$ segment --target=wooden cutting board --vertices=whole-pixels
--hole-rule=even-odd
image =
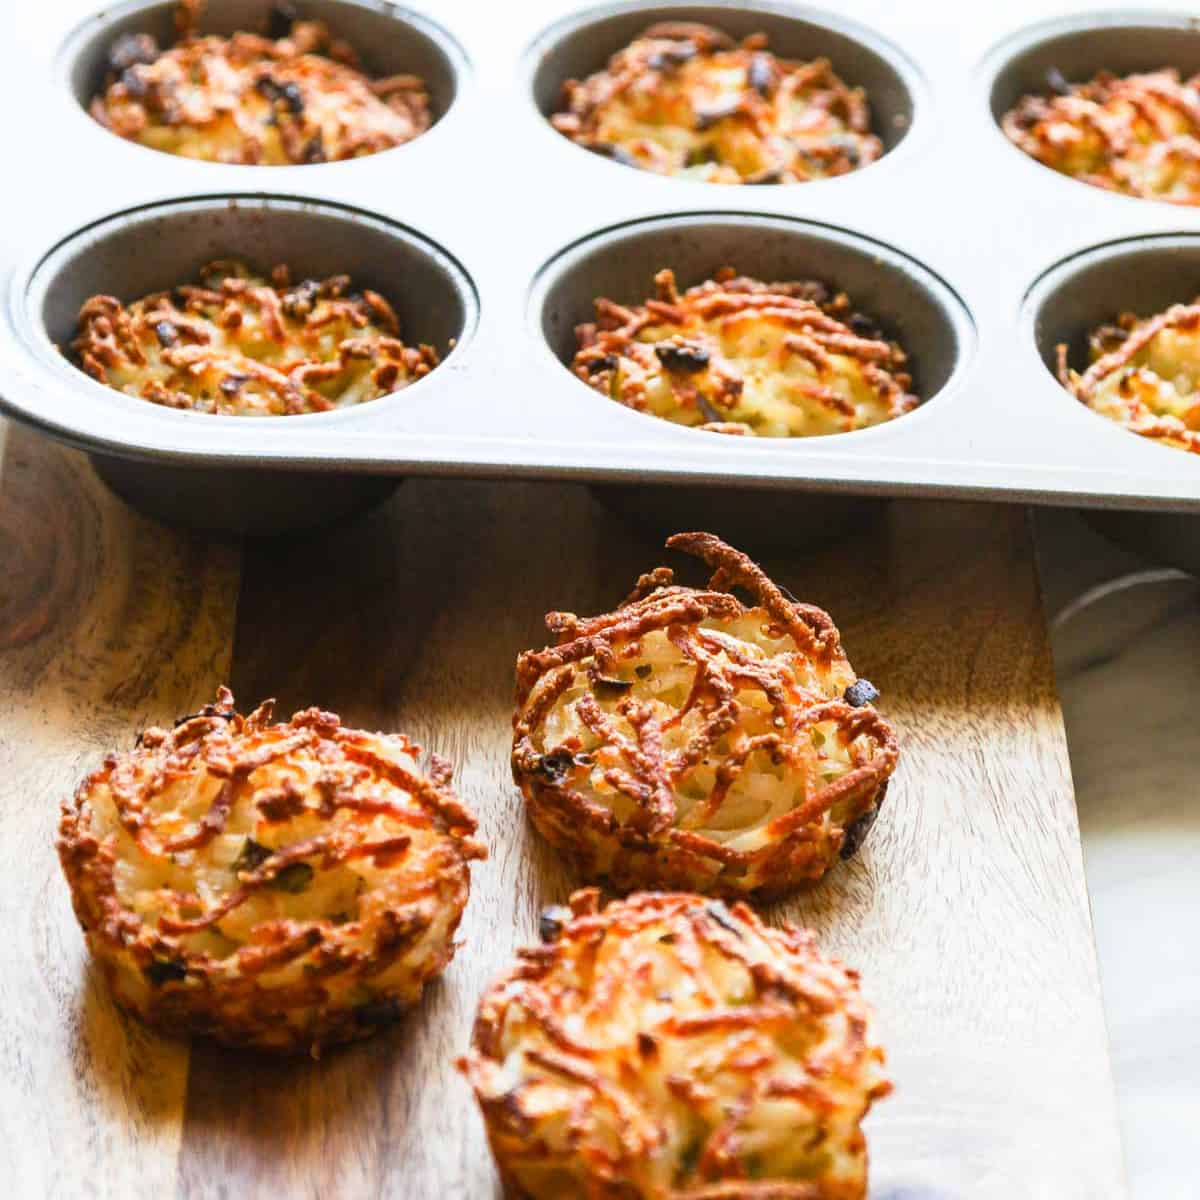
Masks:
[[[182,1197],[395,1197],[407,1200],[494,1197],[497,1186],[472,1098],[450,1064],[465,1046],[477,996],[518,945],[533,939],[538,909],[567,896],[573,881],[529,829],[507,769],[513,658],[541,640],[541,615],[551,607],[589,613],[613,606],[641,572],[665,559],[655,541],[617,521],[580,486],[411,481],[378,513],[318,538],[240,548],[165,529],[133,514],[99,486],[84,458],[12,429],[0,468],[0,920],[0,1171],[11,1196]],[[1021,508],[895,502],[843,546],[775,556],[764,564],[796,594],[833,612],[857,670],[875,681],[902,736],[903,758],[885,808],[861,855],[802,898],[767,914],[811,923],[825,947],[859,968],[879,1019],[897,1089],[868,1120],[876,1200],[1097,1200],[1124,1195],[1108,1053],[1071,783],[1026,515]],[[318,703],[367,728],[402,729],[455,761],[457,789],[477,811],[492,857],[476,867],[458,957],[418,1010],[387,1034],[319,1061],[282,1062],[161,1039],[118,1013],[88,964],[51,844],[60,800],[109,747],[128,747],[138,728],[192,711],[229,679],[244,706],[277,695],[282,711]]]

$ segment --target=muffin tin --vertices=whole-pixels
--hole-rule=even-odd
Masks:
[[[101,78],[104,47],[117,33],[152,29],[165,39],[168,2],[133,0],[84,19],[89,4],[45,6],[24,16],[3,82],[7,113],[37,113],[11,132],[10,166],[42,185],[10,190],[3,248],[6,329],[0,341],[0,402],[8,413],[93,454],[105,478],[134,502],[174,518],[261,533],[322,519],[375,499],[405,474],[535,477],[877,495],[985,498],[1118,509],[1200,512],[1200,460],[1148,442],[1085,410],[1059,386],[1048,369],[1056,340],[1078,347],[1085,327],[1126,307],[1149,311],[1200,291],[1200,212],[1112,195],[1055,174],[1010,147],[994,119],[1023,91],[1041,88],[1050,65],[1076,80],[1103,68],[1200,67],[1200,22],[1147,8],[1034,21],[1048,6],[1020,2],[999,12],[854,0],[833,13],[784,3],[627,4],[562,14],[551,0],[494,8],[456,0],[437,5],[437,19],[373,0],[299,0],[300,14],[323,18],[357,46],[369,72],[419,71],[429,80],[436,124],[414,143],[352,162],[290,167],[237,167],[186,161],[119,140],[91,120],[82,104]],[[682,428],[610,403],[567,372],[574,323],[589,316],[594,295],[640,300],[663,265],[688,286],[726,264],[769,278],[819,278],[840,287],[910,350],[921,408],[894,422],[847,435],[782,441],[733,438]],[[432,375],[396,395],[351,409],[263,422],[174,411],[122,397],[78,372],[58,355],[81,299],[101,288],[128,299],[183,279],[203,258],[234,253],[316,272],[351,271],[398,303],[407,337],[456,346]],[[738,35],[763,29],[781,55],[828,55],[845,80],[867,86],[886,153],[878,163],[838,179],[793,186],[725,187],[652,176],[584,151],[545,122],[564,76],[594,70],[646,25],[663,18],[707,21]],[[263,20],[269,0],[211,0],[204,27],[223,32]]]

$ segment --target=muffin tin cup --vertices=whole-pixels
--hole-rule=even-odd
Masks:
[[[1033,87],[1047,55],[1065,72],[1089,74],[1128,44],[1143,48],[1119,65],[1196,67],[1200,37],[1187,19],[1148,10],[1040,20],[1048,6],[1018,3],[993,12],[851,0],[835,14],[781,3],[626,4],[565,14],[554,0],[533,0],[513,11],[448,0],[429,18],[366,0],[299,0],[302,16],[326,16],[376,71],[425,69],[441,119],[409,145],[356,161],[299,168],[200,164],[127,144],[89,120],[81,105],[111,34],[161,19],[166,4],[123,5],[69,29],[85,10],[42,5],[21,24],[29,52],[15,55],[10,103],[45,115],[13,130],[15,160],[42,163],[53,186],[16,193],[0,247],[8,272],[7,337],[0,336],[0,403],[7,412],[94,453],[160,467],[164,496],[174,471],[294,474],[368,480],[417,474],[572,479],[604,486],[632,484],[839,496],[981,498],[1147,511],[1200,512],[1200,462],[1134,436],[1082,409],[1048,373],[1028,318],[1028,300],[1051,265],[1119,239],[1200,232],[1200,212],[1124,198],[1069,180],[1021,156],[999,133],[995,114],[1014,88]],[[289,224],[288,209],[332,208],[381,248],[381,225],[416,242],[461,283],[442,289],[385,254],[353,253],[357,238],[329,241],[340,270],[362,270],[416,322],[451,309],[463,327],[457,348],[430,377],[401,393],[345,412],[262,421],[172,413],[101,388],[50,349],[69,336],[69,309],[101,274],[67,273],[78,285],[48,317],[30,299],[70,230],[93,231],[112,214],[187,203],[198,195],[267,208],[253,258],[310,259],[324,243]],[[654,273],[670,265],[685,283],[724,265],[774,278],[805,274],[847,288],[854,303],[907,343],[924,406],[903,418],[862,432],[809,439],[737,439],[684,428],[608,403],[565,369],[571,330],[598,293],[633,302],[650,294]],[[764,29],[782,55],[828,54],[843,77],[874,92],[876,128],[890,148],[877,163],[846,176],[807,184],[741,187],[686,183],[625,167],[574,146],[544,119],[566,75],[600,69],[617,42],[656,20],[700,18],[740,33]],[[195,264],[175,245],[132,237],[103,288],[131,300],[143,281],[178,282]],[[265,11],[263,4],[213,0],[212,24]],[[125,494],[150,505],[154,488],[125,481]],[[675,239],[642,237],[657,226],[681,231]],[[161,273],[129,267],[145,258]],[[1113,308],[1129,307],[1120,287]]]

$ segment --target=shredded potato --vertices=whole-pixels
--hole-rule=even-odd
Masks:
[[[91,103],[92,116],[113,133],[153,149],[189,158],[236,164],[284,165],[342,160],[371,154],[408,142],[429,128],[428,94],[421,78],[404,74],[371,82],[359,69],[353,48],[333,38],[324,23],[279,17],[279,38],[238,31],[232,37],[200,36],[194,31],[200,3],[184,0],[177,6],[178,45],[162,51],[149,34],[128,34],[116,41],[110,51],[110,70],[104,90]]]
[[[541,1200],[864,1200],[867,1194],[867,1145],[859,1124],[874,1101],[888,1094],[883,1052],[873,1040],[856,973],[818,954],[812,934],[792,927],[768,928],[742,903],[730,907],[692,895],[643,893],[600,909],[596,890],[573,895],[570,907],[543,914],[545,945],[522,951],[518,965],[494,984],[481,1001],[469,1054],[459,1062],[479,1101],[494,1154],[511,1195]]]
[[[805,63],[780,59],[766,49],[767,37],[758,33],[737,44],[720,30],[686,21],[657,24],[611,58],[606,69],[584,79],[565,82],[561,109],[550,118],[554,127],[577,144],[630,166],[662,174],[710,182],[762,184],[801,182],[845,174],[875,161],[882,153],[882,143],[870,130],[870,114],[863,89],[847,87],[824,58]]]
[[[1050,73],[1055,95],[1026,95],[1002,118],[1003,131],[1018,148],[1048,167],[1089,184],[1131,196],[1185,205],[1200,205],[1200,76],[1184,81],[1176,69],[1165,69],[1119,77],[1104,71],[1085,83],[1069,84],[1056,72]]]
[[[217,702],[169,730],[147,729],[129,754],[110,754],[63,807],[58,843],[59,855],[87,941],[122,1005],[168,1033],[209,1035],[225,1043],[292,1052],[366,1036],[417,1000],[426,981],[441,972],[454,953],[453,936],[469,894],[469,860],[482,856],[473,817],[448,790],[449,766],[437,759],[428,778],[416,766],[417,749],[406,738],[344,729],[335,715],[310,708],[283,724],[272,724],[270,701],[245,718],[235,711],[231,694],[222,688]]]
[[[399,321],[388,300],[374,292],[351,293],[347,275],[292,284],[287,266],[276,266],[268,283],[237,261],[218,261],[203,268],[199,282],[145,297],[126,306],[110,295],[92,296],[81,308],[79,334],[71,346],[83,370],[114,389],[168,407],[222,415],[263,416],[319,412],[362,403],[399,390],[428,374],[440,361],[432,346],[407,347],[399,338]]]
[[[878,694],[870,683],[855,678],[832,620],[822,610],[790,600],[746,557],[708,534],[678,534],[666,544],[702,558],[716,573],[705,591],[676,586],[666,567],[643,577],[633,595],[614,613],[591,618],[553,612],[546,621],[558,644],[519,657],[512,768],[538,830],[586,877],[607,880],[616,888],[675,887],[726,895],[782,893],[823,875],[838,858],[855,852],[875,817],[898,755],[894,733],[869,702]],[[731,593],[735,585],[751,592],[757,603],[748,608]]]
[[[1070,368],[1065,344],[1058,347],[1058,370],[1061,383],[1086,406],[1135,433],[1174,448],[1200,454],[1200,301],[1187,305],[1179,304],[1146,319],[1129,312],[1121,315],[1115,325],[1103,325],[1091,333],[1089,340],[1091,364],[1082,374]]]
[[[594,390],[634,410],[709,432],[746,436],[797,437],[843,433],[876,425],[906,414],[918,405],[903,350],[862,314],[852,312],[849,299],[815,282],[766,283],[738,275],[729,267],[712,279],[680,293],[669,268],[655,275],[657,295],[640,305],[625,306],[603,297],[595,301],[596,321],[576,327],[578,347],[571,370]]]

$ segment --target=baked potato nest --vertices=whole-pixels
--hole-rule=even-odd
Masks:
[[[1167,68],[1120,77],[1104,70],[1085,83],[1069,83],[1054,69],[1048,77],[1052,95],[1025,95],[1001,120],[1004,133],[1018,148],[1044,165],[1087,184],[1134,197],[1184,205],[1200,205],[1200,75],[1184,81],[1176,68]]]
[[[871,318],[854,310],[849,297],[817,281],[766,282],[744,276],[727,266],[708,279],[680,293],[672,269],[661,269],[654,278],[656,295],[639,304],[622,304],[604,296],[595,300],[595,320],[576,326],[577,349],[571,371],[591,388],[633,410],[703,431],[744,436],[797,437],[845,433],[890,421],[918,407],[904,349],[886,336]]]
[[[163,152],[206,161],[258,165],[312,164],[360,157],[401,145],[422,134],[430,126],[429,99],[424,80],[408,73],[371,81],[363,72],[352,46],[334,37],[323,22],[297,20],[290,5],[280,3],[273,11],[271,37],[243,31],[228,37],[199,35],[197,25],[204,0],[180,0],[175,9],[177,43],[164,51],[150,34],[126,34],[112,44],[104,89],[90,103],[92,118],[120,137]]]
[[[273,724],[271,701],[243,717],[224,687],[215,702],[168,730],[148,728],[129,753],[110,753],[63,806],[56,846],[86,941],[122,1006],[170,1034],[208,1036],[231,1045],[294,1053],[367,1036],[417,1000],[426,981],[441,972],[454,954],[453,938],[469,893],[469,862],[485,853],[474,837],[475,819],[449,790],[450,765],[434,756],[427,776],[416,767],[419,750],[406,737],[344,729],[336,715],[312,708]]]
[[[768,928],[743,902],[732,905],[688,894],[640,893],[601,909],[597,890],[576,891],[568,909],[547,909],[542,921],[545,944],[520,951],[517,965],[493,984],[481,1000],[470,1049],[459,1064],[477,1095],[496,1162],[511,1196],[542,1200],[860,1200],[867,1195],[867,1146],[859,1124],[873,1103],[891,1090],[855,972],[818,954],[812,933],[790,926]]]
[[[667,567],[642,576],[635,590],[615,612],[589,618],[551,612],[545,621],[557,644],[518,657],[512,767],[536,828],[585,877],[624,890],[642,887],[678,888],[728,896],[782,894],[823,875],[837,859],[854,854],[874,819],[899,755],[895,733],[870,702],[878,693],[868,681],[855,678],[832,619],[822,609],[790,599],[752,560],[709,533],[683,533],[669,539],[666,546],[701,558],[714,572],[706,589],[677,586]],[[747,607],[732,591],[741,587],[754,601]]]
[[[1200,454],[1200,301],[1189,304],[1178,304],[1145,319],[1129,312],[1122,313],[1114,324],[1105,324],[1092,331],[1088,340],[1090,364],[1082,373],[1070,368],[1066,343],[1057,347],[1059,380],[1081,403],[1134,433],[1173,448]]]
[[[769,52],[767,35],[756,33],[738,43],[722,31],[699,23],[679,21],[655,24],[610,58],[606,68],[582,80],[570,79],[564,83],[559,111],[550,117],[553,127],[579,145],[624,164],[660,174],[714,183],[737,184],[797,183],[845,174],[873,162],[884,152],[880,139],[872,132],[868,100],[862,88],[846,86],[826,59],[792,62]]]
[[[126,303],[104,293],[90,297],[80,309],[78,334],[70,347],[80,368],[99,382],[125,394],[170,408],[229,416],[289,416],[353,406],[399,391],[427,375],[440,362],[436,349],[428,345],[408,346],[401,340],[399,318],[387,298],[369,289],[354,291],[349,275],[295,281],[287,264],[275,265],[268,280],[258,276],[245,262],[217,259],[201,268],[197,280]]]

